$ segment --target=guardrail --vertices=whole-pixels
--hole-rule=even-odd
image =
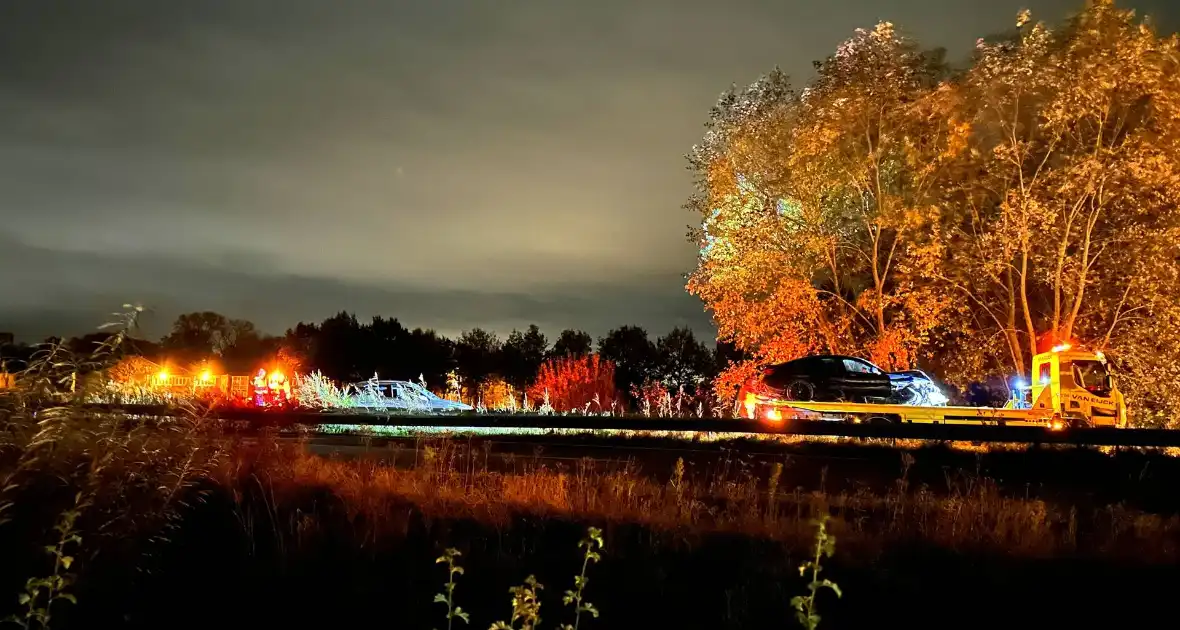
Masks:
[[[968,425],[958,424],[854,424],[824,421],[790,420],[774,423],[759,420],[520,414],[473,414],[417,415],[241,409],[208,410],[208,417],[245,424],[237,430],[266,427],[289,428],[336,424],[407,427],[500,429],[607,430],[650,432],[670,431],[679,432],[775,435],[804,435],[876,439],[909,439],[943,441],[1145,447],[1180,447],[1180,431],[1159,429],[1073,428],[1054,430],[1038,427]],[[98,409],[144,416],[176,416],[179,410],[160,406],[134,406],[94,405]]]

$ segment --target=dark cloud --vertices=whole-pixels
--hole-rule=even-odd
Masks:
[[[160,337],[177,314],[198,307],[252,320],[264,329],[278,333],[299,321],[316,321],[341,310],[350,310],[363,320],[377,314],[396,316],[409,327],[433,328],[449,337],[478,325],[504,332],[536,323],[553,337],[564,327],[578,327],[599,335],[620,324],[631,323],[645,326],[655,335],[680,324],[704,330],[709,322],[697,303],[680,289],[676,277],[651,277],[630,287],[607,284],[571,284],[539,294],[466,290],[426,290],[393,284],[378,285],[276,273],[255,273],[226,266],[194,264],[154,255],[113,255],[62,251],[26,245],[0,234],[0,267],[9,271],[0,275],[0,294],[13,297],[0,314],[0,330],[19,330],[28,339],[40,339],[63,331],[93,331],[128,302],[148,305],[151,309],[141,320],[148,337]],[[40,287],[37,292],[21,291],[28,286]]]
[[[0,3],[0,225],[60,275],[3,266],[0,283],[15,290],[0,307],[0,318],[22,334],[70,325],[75,313],[106,312],[106,300],[153,299],[173,310],[220,309],[276,329],[338,310],[378,311],[441,329],[480,325],[496,328],[552,317],[552,327],[640,322],[662,330],[679,321],[701,324],[700,307],[684,294],[680,274],[692,268],[695,250],[682,236],[691,217],[679,208],[690,188],[682,156],[700,136],[702,120],[719,92],[732,82],[747,82],[776,65],[805,80],[812,60],[830,53],[852,30],[887,18],[926,42],[964,53],[976,37],[1004,29],[1026,3],[1039,16],[1054,20],[1081,5],[1079,0],[904,0],[756,1],[676,0],[394,1],[358,0],[205,0],[198,2],[39,0]],[[1141,0],[1134,4],[1174,29],[1180,12],[1172,0]]]

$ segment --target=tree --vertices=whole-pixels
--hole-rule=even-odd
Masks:
[[[372,373],[367,371],[368,367],[361,357],[366,339],[365,333],[354,314],[343,311],[326,319],[319,325],[314,344],[313,365],[329,377],[347,383],[355,382],[372,377]]]
[[[559,335],[553,346],[551,353],[551,357],[577,356],[584,356],[593,353],[593,340],[590,334],[582,330],[564,329]]]
[[[405,354],[412,359],[419,375],[426,380],[428,387],[438,391],[446,388],[448,372],[455,370],[455,346],[454,342],[438,334],[434,330],[415,328],[408,336],[404,349]]]
[[[955,138],[962,133],[939,115],[937,86],[946,73],[942,50],[924,51],[913,41],[898,34],[891,23],[883,22],[871,30],[859,30],[829,58],[816,64],[818,75],[801,100],[792,136],[785,190],[778,198],[785,221],[785,236],[803,257],[795,262],[808,276],[822,303],[813,308],[822,321],[838,322],[843,335],[829,337],[827,350],[837,352],[850,341],[853,353],[862,354],[888,368],[910,367],[950,304],[928,273],[941,253],[937,232],[930,230],[935,202]]]
[[[160,343],[154,342],[150,340],[132,336],[127,336],[121,345],[125,355],[132,356],[140,356],[152,361],[158,361],[163,353],[163,349]]]
[[[718,383],[731,390],[754,366],[817,352],[859,354],[892,369],[921,361],[942,368],[942,377],[958,385],[996,375],[1027,372],[1033,355],[1063,341],[1104,350],[1126,370],[1122,382],[1132,404],[1162,417],[1180,409],[1180,395],[1171,397],[1168,365],[1180,364],[1180,330],[1173,326],[1180,282],[1180,46],[1108,0],[1091,0],[1077,16],[1055,30],[1020,13],[1014,32],[991,41],[979,40],[971,66],[954,76],[945,71],[939,51],[925,52],[885,23],[858,33],[818,66],[817,78],[799,95],[777,70],[744,89],[727,92],[710,114],[705,139],[688,155],[698,188],[687,205],[702,217],[699,261],[687,284],[713,314],[721,339],[752,356],[751,363],[733,363]]]
[[[501,348],[501,357],[502,375],[508,383],[518,391],[524,391],[532,382],[545,359],[548,349],[548,343],[545,336],[536,325],[530,325],[527,331],[523,333],[517,330],[511,332]]]
[[[289,368],[295,370],[297,366],[311,366],[315,364],[316,344],[320,331],[318,325],[299,322],[295,327],[287,330],[281,341],[279,353],[280,360],[293,367]],[[322,370],[322,366],[315,365],[320,369]]]
[[[622,326],[610,331],[598,341],[598,355],[613,364],[615,384],[617,390],[628,394],[655,374],[657,366],[657,354],[655,345],[651,342],[645,329],[637,326]]]
[[[943,225],[951,242],[942,275],[969,303],[978,316],[969,321],[960,352],[982,367],[1000,366],[1026,374],[1032,355],[1061,342],[1083,343],[1125,357],[1127,392],[1132,403],[1148,408],[1165,393],[1156,365],[1180,360],[1180,351],[1158,352],[1176,346],[1176,329],[1159,325],[1172,320],[1180,271],[1180,210],[1180,77],[1176,37],[1159,38],[1130,11],[1117,9],[1109,0],[1096,0],[1061,28],[1054,30],[1021,13],[1014,34],[997,42],[979,42],[974,64],[957,86],[951,115],[972,125],[968,148],[956,163],[958,178]]]
[[[405,380],[418,378],[420,368],[416,366],[414,358],[405,352],[409,331],[395,318],[387,318],[380,316],[374,316],[369,324],[361,327],[359,336],[362,340],[361,344],[352,351],[357,354],[361,369],[368,375],[377,374],[383,378]]]
[[[528,391],[530,400],[539,404],[547,399],[551,407],[560,412],[588,410],[599,412],[611,410],[616,401],[614,364],[596,354],[579,357],[564,357],[547,360],[541,367],[535,381]]]
[[[279,344],[278,340],[261,334],[252,322],[239,319],[231,319],[215,312],[205,311],[180,315],[174,323],[172,330],[161,342],[163,350],[167,352],[173,361],[182,365],[200,363],[215,358],[226,364],[223,368],[233,371],[252,370],[256,363],[277,350]]]
[[[704,344],[698,341],[691,329],[684,327],[677,327],[664,336],[660,337],[655,344],[657,356],[657,371],[660,382],[667,389],[676,390],[683,388],[690,395],[695,395],[700,387],[712,375],[714,366],[712,354]]]
[[[232,344],[235,333],[228,318],[215,312],[205,311],[179,315],[174,322],[171,333],[161,340],[165,350],[180,356],[187,361],[197,361],[216,355],[220,355],[225,348]]]
[[[501,342],[494,333],[478,328],[474,328],[463,333],[456,342],[455,347],[458,371],[467,386],[477,388],[483,385],[490,376],[499,372],[500,367],[499,362],[501,347]]]
[[[10,337],[4,343],[0,343],[0,372],[14,373],[26,369],[37,348],[26,343],[18,343]]]
[[[232,373],[243,373],[252,372],[258,368],[260,364],[277,353],[281,344],[281,339],[260,333],[252,322],[236,319],[229,319],[223,337],[224,346],[218,354],[223,364],[222,368]]]
[[[740,350],[734,342],[730,341],[718,341],[715,346],[713,354],[713,362],[715,370],[720,371],[728,368],[731,363],[736,363],[744,361],[748,359],[745,353]]]
[[[89,355],[94,353],[105,343],[109,340],[110,334],[106,332],[94,332],[78,337],[71,338],[66,344],[70,351],[76,355]]]
[[[688,282],[689,291],[703,299],[718,325],[720,340],[733,342],[760,362],[782,361],[815,352],[862,354],[887,367],[907,367],[938,325],[948,302],[920,271],[937,261],[937,241],[930,238],[928,208],[942,172],[940,154],[949,140],[945,123],[929,113],[928,95],[943,72],[941,51],[922,52],[915,43],[897,35],[888,22],[870,31],[860,30],[831,57],[817,64],[818,76],[800,96],[793,92],[785,76],[775,71],[741,91],[730,90],[712,111],[705,140],[688,157],[699,188],[687,205],[703,218],[698,265]]]

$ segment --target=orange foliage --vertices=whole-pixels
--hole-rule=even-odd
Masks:
[[[726,405],[732,404],[735,400],[741,387],[759,373],[760,363],[754,359],[732,363],[718,375],[714,382],[714,393],[718,400]]]
[[[902,370],[909,369],[916,361],[916,349],[911,337],[907,331],[891,328],[869,342],[869,360],[885,370]]]
[[[500,410],[513,408],[521,402],[513,386],[500,376],[493,375],[479,387],[475,399],[483,404],[487,409]]]
[[[614,365],[611,361],[602,359],[595,353],[584,357],[564,357],[547,361],[541,366],[534,384],[527,390],[530,400],[540,405],[548,393],[549,404],[557,411],[571,411],[583,409],[590,404],[593,411],[608,410],[617,397],[614,382]]]
[[[107,374],[113,380],[120,383],[138,383],[145,384],[150,383],[152,379],[161,370],[161,366],[140,356],[126,356],[108,369]]]
[[[304,356],[296,350],[285,345],[280,347],[273,362],[275,366],[279,367],[288,373],[293,374],[302,372],[306,361]]]

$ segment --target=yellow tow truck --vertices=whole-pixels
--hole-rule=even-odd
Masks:
[[[1070,427],[1111,426],[1126,427],[1127,413],[1125,401],[1115,382],[1103,353],[1072,348],[1068,343],[1034,356],[1031,383],[1016,383],[1010,401],[1002,407],[941,406],[796,400],[768,397],[762,393],[746,392],[741,405],[746,418],[778,422],[790,419],[831,420],[852,422],[977,424],[1003,426],[1039,426],[1055,430]]]

